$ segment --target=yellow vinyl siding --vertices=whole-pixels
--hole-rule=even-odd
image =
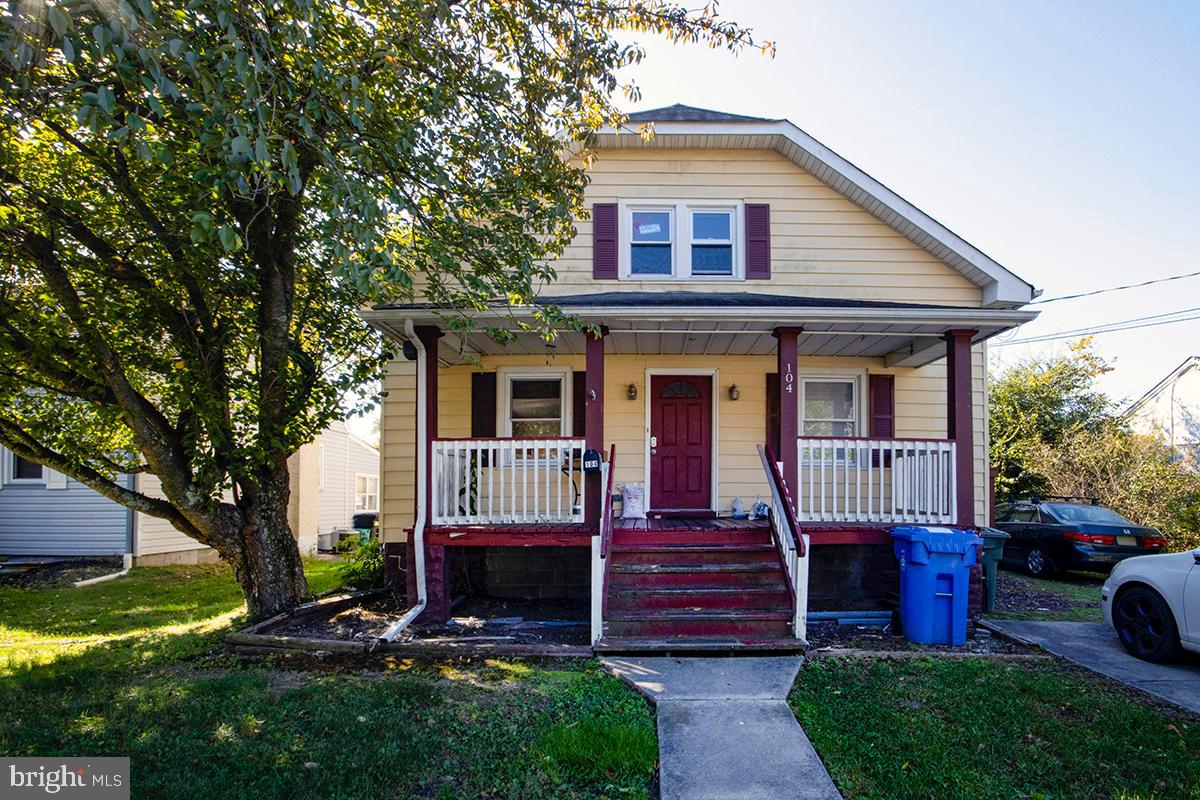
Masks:
[[[616,482],[645,482],[646,376],[647,368],[702,372],[715,368],[719,372],[715,389],[716,407],[718,511],[725,514],[738,495],[748,506],[756,497],[768,494],[755,445],[765,441],[766,409],[765,374],[776,370],[774,356],[712,356],[608,355],[605,362],[605,447],[617,445]],[[387,541],[400,541],[413,518],[415,403],[415,370],[412,362],[398,361],[391,363],[385,383],[388,394],[383,405],[383,532]],[[799,371],[854,370],[895,375],[895,435],[906,438],[942,438],[946,436],[945,360],[920,368],[884,368],[880,359],[861,359],[800,357]],[[444,437],[470,437],[471,365],[442,368],[439,374],[439,434]],[[974,389],[976,516],[978,524],[986,522],[987,492],[987,465],[984,346],[974,348]],[[504,366],[550,366],[584,370],[583,356],[495,356],[482,359],[483,369],[491,371]],[[736,383],[740,391],[740,400],[729,400],[728,387]],[[627,387],[632,383],[638,387],[638,399],[627,400]]]
[[[577,223],[578,236],[555,264],[559,278],[541,291],[548,296],[599,291],[739,291],[795,293],[810,296],[970,306],[981,305],[981,292],[965,278],[783,156],[766,150],[720,150],[602,149],[590,172],[587,203],[640,199],[725,199],[771,204],[772,278],[765,281],[630,280],[593,282],[591,275],[591,222],[585,219]]]

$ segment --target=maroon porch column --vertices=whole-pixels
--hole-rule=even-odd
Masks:
[[[608,328],[601,327],[598,335],[586,334],[585,365],[586,372],[585,383],[585,447],[603,453],[604,449],[604,339]],[[589,528],[598,530],[603,503],[604,486],[599,473],[586,473],[584,477],[586,497],[584,512],[585,525]]]
[[[969,330],[952,330],[945,335],[947,346],[947,436],[956,443],[957,525],[962,528],[973,528],[975,524],[974,485],[974,456],[971,340],[977,331]]]
[[[426,441],[415,443],[425,451],[425,475],[419,479],[424,485],[427,529],[432,505],[432,440],[438,436],[438,376],[439,372],[438,341],[443,333],[435,326],[415,326],[414,331],[426,351],[424,382],[425,386],[425,415]],[[425,623],[443,622],[449,618],[449,584],[445,546],[425,543],[425,572],[427,607],[418,620]],[[416,603],[415,582],[411,582],[410,603]],[[415,576],[415,564],[409,572]]]
[[[798,452],[797,439],[799,434],[798,423],[797,378],[797,338],[804,330],[799,327],[779,327],[774,330],[774,335],[777,340],[777,370],[779,377],[779,451],[776,455],[783,465],[782,474],[789,491],[794,497],[798,484]]]

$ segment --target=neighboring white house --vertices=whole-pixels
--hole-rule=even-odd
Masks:
[[[1200,464],[1200,356],[1191,356],[1133,404],[1125,414],[1132,428],[1141,433],[1161,435],[1182,457],[1194,465]]]
[[[175,529],[165,520],[128,510],[80,483],[0,448],[0,556],[73,557],[122,556],[128,564],[205,563],[216,559],[215,551]],[[379,510],[379,450],[351,433],[340,420],[290,458],[292,496],[288,517],[303,554],[315,551],[318,533],[350,527],[354,512]],[[151,495],[159,495],[158,480],[153,476],[123,476],[130,487]]]

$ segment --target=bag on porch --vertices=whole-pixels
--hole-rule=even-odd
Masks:
[[[644,498],[645,488],[643,483],[627,483],[621,485],[622,503],[622,519],[646,519]]]

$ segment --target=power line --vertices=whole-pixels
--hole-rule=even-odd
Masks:
[[[1111,323],[1052,334],[1048,334],[994,343],[993,347],[999,347],[1020,344],[1027,344],[1137,329],[1177,323],[1200,319],[1200,306],[1173,312],[1124,320]]]
[[[1075,294],[1032,301],[1029,305],[1038,304],[1043,304],[1060,301],[1076,299],[1101,294],[1143,287],[1156,284],[1200,276],[1200,271],[1149,280],[1143,282],[1106,288]]]

